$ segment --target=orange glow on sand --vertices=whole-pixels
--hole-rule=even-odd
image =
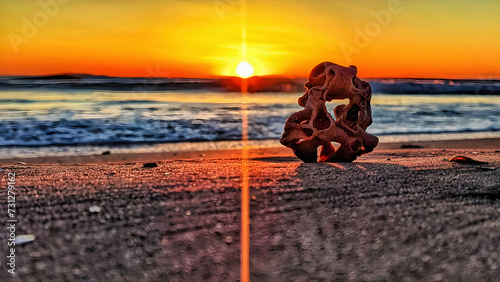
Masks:
[[[242,105],[242,140],[243,142],[242,153],[241,174],[242,174],[241,193],[241,254],[240,252],[241,268],[240,281],[245,282],[249,281],[250,274],[249,267],[250,245],[250,221],[249,216],[250,212],[249,193],[249,161],[248,130],[248,111],[245,101]],[[242,88],[242,95],[244,99],[246,95],[245,88]]]

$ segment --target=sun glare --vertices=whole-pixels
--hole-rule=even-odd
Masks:
[[[247,78],[251,76],[253,74],[254,70],[253,68],[248,62],[244,61],[238,65],[236,69],[236,73],[239,77],[243,78]]]

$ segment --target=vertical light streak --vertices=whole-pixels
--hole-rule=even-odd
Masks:
[[[248,129],[248,112],[246,102],[246,86],[247,82],[246,79],[242,79],[242,95],[244,100],[241,108],[242,110],[242,161],[241,167],[242,177],[241,204],[241,256],[240,254],[241,262],[241,282],[249,281],[249,255],[250,251],[249,247],[250,243],[249,228],[249,208],[250,210],[249,201],[249,174]]]
[[[241,172],[242,176],[241,205],[241,248],[240,259],[241,263],[240,272],[240,282],[247,282],[250,280],[249,261],[250,248],[249,211],[250,207],[249,202],[249,174],[248,151],[248,120],[247,97],[247,79],[242,78],[241,90],[242,98],[241,114],[242,116],[242,157]],[[242,34],[241,32],[242,42],[241,51],[242,61],[246,61],[247,52],[246,37],[246,0],[241,0],[241,16]]]

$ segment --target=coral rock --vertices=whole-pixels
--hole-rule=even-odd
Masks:
[[[284,132],[280,140],[281,144],[292,149],[296,156],[305,162],[351,162],[361,155],[372,151],[378,144],[378,137],[366,133],[366,129],[372,122],[370,102],[372,93],[369,83],[361,80],[356,76],[357,70],[356,66],[345,67],[329,62],[323,62],[313,68],[305,85],[306,91],[304,95],[298,99],[298,104],[305,108],[291,115],[286,121]],[[342,100],[347,98],[350,103],[336,106],[333,111],[336,119],[328,112],[325,103],[334,100]],[[339,147],[335,148],[331,142],[340,143]]]

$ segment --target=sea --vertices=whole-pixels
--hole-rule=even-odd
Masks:
[[[296,101],[305,91],[289,92],[261,92],[244,95],[238,92],[209,88],[160,90],[156,89],[127,89],[123,87],[110,89],[95,87],[50,87],[40,87],[31,83],[29,87],[0,87],[0,158],[100,154],[104,152],[166,152],[239,148],[242,146],[242,115],[247,115],[249,144],[255,147],[267,147],[280,146],[278,140],[282,134],[285,121],[289,115],[302,109]],[[485,93],[419,93],[415,94],[386,92],[382,86],[381,91],[373,90],[372,105],[373,123],[366,131],[379,137],[382,142],[413,142],[433,140],[500,138],[500,95]],[[331,113],[336,105],[346,101],[339,101],[326,105]]]

